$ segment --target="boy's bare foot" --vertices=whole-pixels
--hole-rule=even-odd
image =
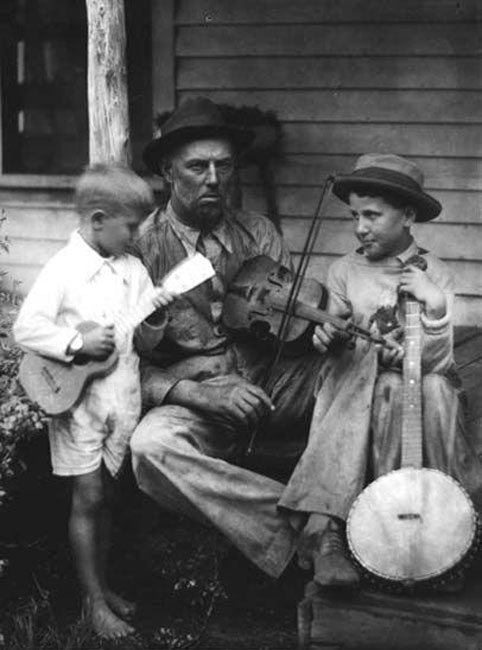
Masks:
[[[118,639],[127,636],[135,631],[133,627],[115,615],[104,600],[99,599],[94,602],[88,602],[85,606],[85,610],[93,628],[94,632],[104,639]]]
[[[108,589],[104,591],[104,597],[107,604],[113,612],[124,619],[130,620],[136,613],[136,604],[126,599],[112,591]]]

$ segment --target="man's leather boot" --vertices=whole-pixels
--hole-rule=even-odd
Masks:
[[[339,524],[335,520],[331,519],[320,541],[319,546],[313,553],[314,576],[314,580],[320,587],[337,587],[352,588],[358,586],[359,582],[359,575],[355,567],[349,559],[345,540],[345,536]]]

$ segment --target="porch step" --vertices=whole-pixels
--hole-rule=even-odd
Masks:
[[[427,597],[393,596],[378,592],[363,591],[351,597],[337,597],[324,595],[318,591],[313,583],[308,584],[305,597],[298,606],[298,633],[300,650],[354,649],[361,650],[482,650],[482,582],[479,578],[476,584],[469,585],[461,594],[432,595]]]

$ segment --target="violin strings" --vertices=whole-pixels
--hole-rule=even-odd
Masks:
[[[283,315],[277,335],[278,343],[277,350],[271,362],[267,367],[263,375],[261,386],[266,389],[275,369],[278,364],[281,357],[286,340],[289,324],[294,313],[296,304],[303,279],[305,275],[310,256],[312,252],[320,231],[322,221],[320,217],[321,211],[326,197],[331,190],[334,180],[334,175],[329,175],[323,186],[317,206],[313,217],[310,226],[301,255],[287,302],[287,307]],[[246,452],[247,455],[251,454],[259,429],[257,425],[252,432]]]
[[[323,186],[315,212],[310,225],[295,275],[293,283],[288,298],[286,311],[284,312],[277,335],[279,343],[276,355],[269,369],[268,378],[278,363],[283,351],[288,333],[290,323],[295,313],[296,302],[298,298],[302,283],[305,276],[312,252],[320,231],[322,222],[321,213],[325,199],[331,190],[335,178],[331,175],[327,177]]]

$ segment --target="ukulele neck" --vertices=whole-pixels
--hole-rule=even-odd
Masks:
[[[155,311],[156,308],[154,304],[155,290],[152,290],[145,295],[138,304],[126,313],[116,312],[113,317],[116,335],[121,340],[125,337],[130,336],[136,327],[146,318]]]
[[[421,376],[421,337],[420,308],[419,303],[409,297],[406,301],[406,314],[403,367],[403,408],[402,431],[402,467],[422,467],[423,462],[422,439],[422,399]]]

